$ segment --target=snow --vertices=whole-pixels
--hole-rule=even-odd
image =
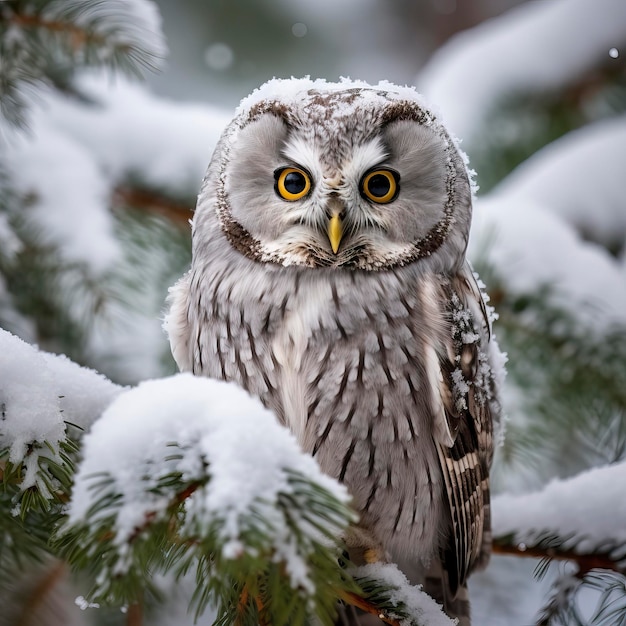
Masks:
[[[120,252],[113,230],[113,219],[109,211],[109,188],[90,153],[75,141],[59,132],[33,120],[32,136],[16,137],[9,164],[12,174],[12,183],[16,192],[32,199],[23,216],[30,220],[30,226],[43,243],[56,245],[64,259],[69,262],[84,261],[96,274],[105,271],[118,257]]]
[[[14,464],[24,463],[25,471],[22,489],[36,485],[45,494],[49,493],[37,475],[40,457],[51,457],[59,461],[59,444],[65,439],[66,421],[84,429],[96,419],[107,405],[122,389],[93,370],[82,368],[65,357],[42,352],[0,328],[0,405],[2,409],[2,419],[0,423],[0,449],[9,448],[9,460]],[[50,447],[44,446],[45,441]]]
[[[230,115],[209,106],[173,103],[154,97],[143,87],[120,78],[115,82],[101,74],[89,73],[78,81],[80,89],[94,103],[89,105],[61,94],[46,92],[44,101],[31,112],[31,132],[15,138],[8,165],[15,191],[32,199],[27,214],[33,229],[43,242],[57,246],[63,259],[69,262],[82,262],[97,275],[111,268],[119,259],[121,253],[114,232],[114,220],[110,210],[111,198],[116,186],[129,181],[166,193],[172,198],[194,198],[217,140]],[[0,237],[10,243],[11,232],[3,217],[0,223]]]
[[[79,78],[79,87],[93,103],[89,104],[47,91],[32,112],[30,132],[14,140],[8,162],[15,191],[28,197],[30,202],[23,214],[34,237],[56,247],[63,262],[82,265],[104,303],[89,329],[89,351],[96,361],[123,380],[133,381],[162,374],[164,351],[159,318],[167,287],[163,281],[173,270],[165,265],[172,257],[145,252],[143,266],[136,263],[131,267],[123,255],[131,246],[123,246],[125,233],[115,232],[116,222],[111,210],[112,198],[116,187],[127,183],[151,188],[171,199],[188,200],[191,208],[219,134],[232,116],[209,106],[173,103],[152,96],[145,88],[122,79],[111,81],[101,74],[90,73]],[[0,215],[0,241],[6,254],[19,251],[19,244],[7,219]],[[145,279],[133,295],[134,308],[128,306],[128,293],[118,293],[129,272],[131,280]],[[70,306],[83,320],[85,297],[75,297],[70,285],[67,298]],[[5,299],[2,304],[7,310],[2,319],[17,318],[10,310],[11,302]],[[23,324],[14,323],[11,328],[22,333]]]
[[[472,612],[472,623],[481,626],[515,626],[537,624],[536,616],[546,600],[546,593],[556,573],[551,568],[545,578],[538,580],[533,573],[538,561],[534,559],[509,556],[492,555],[487,569],[471,574],[468,583]]]
[[[400,620],[401,626],[409,626],[414,623],[423,624],[427,626],[452,626],[455,622],[444,614],[441,606],[433,599],[418,587],[412,586],[404,575],[395,564],[374,563],[354,568],[350,573],[356,578],[365,578],[380,581],[381,586],[390,587],[389,598],[394,606],[404,605],[413,620]],[[398,617],[393,614],[389,617]]]
[[[524,198],[535,203],[541,203],[548,210],[560,216],[578,230],[594,240],[609,246],[619,242],[626,242],[626,203],[620,182],[626,173],[626,116],[618,116],[571,132],[536,153],[512,172],[505,180],[494,189],[494,193]]]
[[[614,560],[626,560],[626,499],[623,494],[626,483],[626,462],[591,469],[567,480],[553,480],[540,491],[521,495],[501,494],[492,500],[493,534],[495,538],[513,535],[516,542],[532,546],[547,535],[555,535],[564,540],[563,549],[579,553],[608,552]]]
[[[0,213],[0,257],[3,257],[7,260],[13,260],[16,254],[22,250],[22,245],[18,238],[15,235],[12,228],[7,213]]]
[[[417,78],[417,88],[441,108],[447,123],[454,133],[471,143],[489,118],[490,113],[500,100],[518,92],[557,90],[598,65],[605,57],[609,63],[609,49],[626,39],[626,4],[621,0],[553,0],[549,2],[526,2],[502,15],[455,36],[435,53]]]
[[[85,456],[71,506],[74,521],[84,520],[95,494],[88,490],[91,472],[109,471],[125,497],[116,522],[120,544],[150,512],[164,511],[165,499],[147,499],[145,485],[133,480],[140,468],[155,467],[165,474],[177,465],[191,480],[202,473],[204,458],[219,470],[212,481],[187,501],[189,519],[201,524],[224,511],[225,558],[234,558],[243,547],[238,536],[242,514],[260,491],[271,502],[286,485],[283,467],[292,462],[317,478],[315,465],[304,460],[271,415],[240,390],[224,384],[182,376],[145,383],[128,392],[63,357],[45,354],[0,330],[0,449],[9,446],[11,461],[25,463],[24,488],[37,484],[38,459],[57,454],[67,421],[87,428],[115,397],[119,397],[85,439]],[[65,260],[84,262],[96,273],[108,270],[120,257],[109,211],[112,189],[129,181],[185,198],[195,197],[212,151],[231,114],[209,106],[173,103],[153,96],[141,86],[90,74],[78,84],[96,103],[92,106],[52,94],[33,114],[33,135],[13,147],[10,158],[18,191],[33,198],[27,214],[46,241],[58,245]],[[490,194],[476,203],[469,256],[488,259],[513,293],[534,293],[542,284],[555,287],[554,299],[598,332],[613,323],[626,323],[626,253],[619,261],[580,234],[607,245],[626,240],[626,215],[621,187],[626,159],[626,118],[621,117],[569,134],[526,161]],[[609,64],[621,54],[617,47],[626,35],[626,4],[621,0],[557,0],[528,3],[453,39],[436,54],[418,81],[420,90],[442,109],[449,127],[472,143],[498,100],[518,91],[560,88],[605,58]],[[503,495],[493,500],[494,535],[516,532],[516,539],[530,545],[542,532],[573,533],[571,548],[594,549],[594,539],[608,537],[618,545],[625,545],[624,464],[589,471],[570,480],[552,482],[542,491],[521,496]],[[538,608],[546,586],[531,580],[532,561],[494,558],[488,571],[472,577],[470,585],[489,599],[474,603],[477,624],[530,623],[528,604]],[[123,357],[130,370],[144,377],[156,374],[159,322],[149,327],[136,317],[124,332],[97,325],[91,341],[101,359],[105,349]],[[298,100],[304,89],[330,86],[325,81],[271,81],[242,102],[239,112],[260,100],[277,95]],[[290,547],[283,524],[268,509],[267,516],[276,521],[277,556],[289,562],[294,584],[307,584],[306,567]],[[150,1],[128,0],[129,28],[159,33],[158,14]],[[395,577],[392,565],[371,572],[399,586],[398,601],[409,597],[405,581]],[[376,86],[427,105],[414,90],[383,82]],[[183,460],[164,462],[164,448],[175,439],[184,450]],[[0,215],[0,240],[18,244],[4,215]],[[301,26],[316,22],[311,2],[298,0],[303,12]],[[332,88],[343,89],[367,84],[346,79]],[[352,0],[338,10],[345,19],[358,3]],[[113,315],[126,321],[132,315],[120,304]],[[433,624],[450,622],[435,606]],[[46,440],[52,445],[26,454],[31,445]],[[156,56],[165,52],[157,37],[150,44]],[[340,499],[347,495],[333,483],[326,483]],[[432,606],[419,595],[419,610]],[[7,301],[0,278],[0,303]]]
[[[479,259],[486,260],[503,279],[507,290],[519,294],[536,293],[541,286],[553,286],[552,301],[573,313],[586,326],[601,332],[611,324],[626,324],[626,273],[623,266],[602,247],[582,240],[573,228],[543,205],[513,193],[494,193],[476,202],[473,224],[468,251],[469,256],[475,264]]]
[[[318,90],[331,93],[354,89],[365,89],[363,96],[371,101],[380,100],[381,96],[376,92],[383,91],[388,99],[405,100],[415,102],[428,113],[432,108],[427,104],[425,99],[412,86],[399,86],[384,80],[373,85],[361,80],[354,80],[344,76],[337,82],[331,82],[321,78],[313,79],[307,76],[302,78],[281,79],[275,78],[266,82],[242,100],[236,114],[239,115],[248,111],[257,104],[264,101],[278,99],[288,104],[300,103],[302,99],[307,97],[310,90]]]
[[[79,84],[81,88],[96,103],[90,106],[62,97],[50,97],[46,107],[38,113],[46,122],[82,145],[90,152],[111,186],[132,180],[155,190],[166,190],[168,197],[181,198],[195,198],[212,152],[223,129],[231,117],[230,113],[208,105],[180,104],[156,97],[141,86],[120,78],[107,81],[104,76],[91,74],[83,77]]]
[[[149,516],[159,518],[175,495],[158,495],[149,491],[162,477],[180,471],[184,481],[202,480],[209,472],[210,480],[185,500],[185,524],[182,532],[195,536],[212,524],[218,523],[218,534],[223,546],[223,559],[234,559],[246,548],[241,537],[247,531],[253,509],[269,522],[268,530],[276,560],[285,562],[293,586],[311,587],[306,563],[296,549],[294,540],[277,504],[280,493],[294,493],[287,476],[290,471],[300,472],[345,503],[350,499],[345,488],[321,473],[313,458],[301,452],[294,438],[260,403],[234,384],[182,374],[169,378],[145,382],[118,397],[84,438],[84,459],[78,469],[69,510],[69,525],[87,522],[93,524],[111,514],[111,509],[94,513],[90,508],[102,493],[95,493],[93,487],[105,474],[111,477],[110,492],[122,495],[114,521],[115,543],[123,557],[126,543]]]

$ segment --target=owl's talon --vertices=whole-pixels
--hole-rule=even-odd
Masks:
[[[364,551],[363,556],[366,564],[371,564],[380,562],[385,560],[384,556],[381,551],[376,548],[369,548]]]

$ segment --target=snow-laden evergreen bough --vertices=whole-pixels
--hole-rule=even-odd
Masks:
[[[198,585],[192,601],[198,616],[210,605],[220,624],[305,624],[313,614],[322,624],[333,624],[336,598],[357,599],[369,588],[376,590],[376,607],[389,618],[410,626],[451,626],[440,607],[424,593],[411,585],[395,568],[372,570],[340,567],[343,545],[338,539],[356,519],[346,488],[321,472],[315,460],[301,451],[292,434],[277,422],[274,415],[237,385],[185,375],[143,383],[118,397],[83,439],[82,451],[84,458],[77,471],[65,527],[59,532],[58,545],[74,566],[93,571],[96,580],[89,599],[127,606],[136,602],[146,590],[159,591],[154,577],[159,573],[181,577],[194,570]]]
[[[444,126],[414,90],[383,83],[374,86],[347,80],[337,83],[294,79],[270,81],[245,100],[220,140],[203,181],[193,225],[193,257],[191,269],[172,290],[166,325],[175,358],[183,371],[238,383],[261,400],[294,434],[301,447],[315,458],[323,471],[347,485],[360,518],[345,537],[354,563],[402,562],[406,572],[442,602],[448,614],[470,624],[466,582],[471,571],[486,563],[490,549],[489,471],[500,410],[498,394],[503,360],[492,333],[490,312],[465,255],[471,219],[472,184],[465,157]]]

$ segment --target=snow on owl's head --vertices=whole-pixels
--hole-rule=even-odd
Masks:
[[[429,266],[442,271],[456,269],[464,258],[471,216],[471,186],[463,155],[448,133],[413,89],[384,83],[374,86],[347,80],[337,83],[306,79],[271,80],[244,100],[219,142],[203,184],[194,225],[194,246],[199,247],[207,234],[202,222],[218,218],[219,226],[233,247],[255,261],[285,265],[382,270],[430,258]]]

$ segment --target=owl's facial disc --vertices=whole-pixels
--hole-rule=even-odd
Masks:
[[[389,241],[388,234],[393,228],[394,208],[384,206],[394,202],[400,194],[400,172],[383,165],[386,155],[378,141],[373,141],[371,147],[364,150],[356,149],[357,157],[334,167],[324,164],[319,152],[302,164],[295,159],[304,152],[293,152],[285,163],[274,170],[274,192],[282,207],[283,229],[274,240],[265,243],[268,259],[279,253],[291,263],[343,267],[365,266],[373,252],[389,252],[397,254],[403,243]]]
[[[384,119],[385,111],[358,111],[365,116],[365,123],[356,116],[337,114],[336,119],[323,107],[324,116],[308,118],[299,110],[293,111],[277,106],[268,113],[261,112],[241,121],[224,159],[218,186],[218,212],[222,227],[231,244],[245,255],[260,262],[303,266],[379,270],[406,264],[431,255],[443,244],[453,223],[453,212],[458,206],[454,219],[464,227],[471,213],[469,186],[458,174],[463,175],[462,165],[455,160],[452,143],[439,128],[411,117]],[[462,248],[467,241],[460,236],[457,247]],[[393,115],[409,109],[392,109]]]

